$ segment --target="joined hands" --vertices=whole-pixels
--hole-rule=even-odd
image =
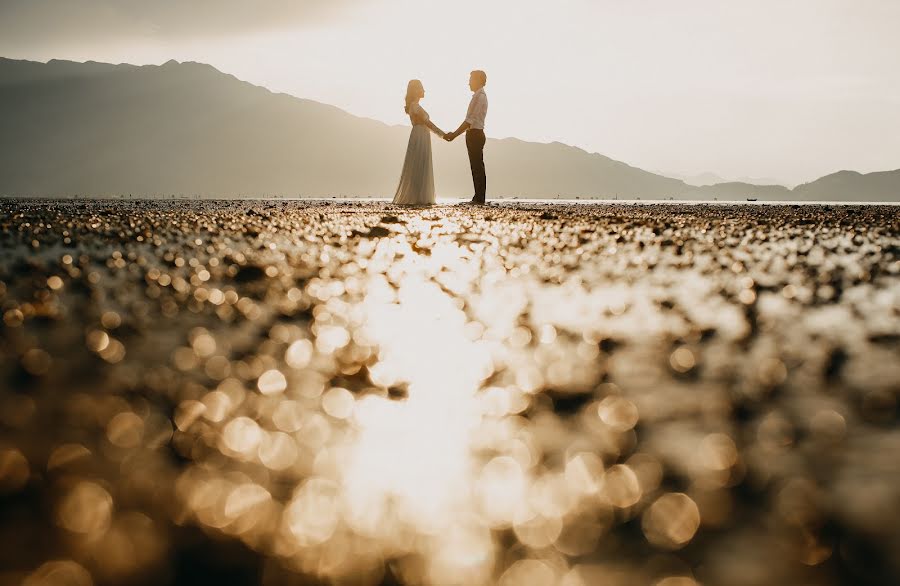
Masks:
[[[446,141],[451,142],[455,139],[457,135],[454,133],[445,133],[444,132],[443,137]]]

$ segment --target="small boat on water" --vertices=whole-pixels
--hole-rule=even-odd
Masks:
[[[746,201],[750,202],[754,202],[757,201],[757,198],[746,198]]]

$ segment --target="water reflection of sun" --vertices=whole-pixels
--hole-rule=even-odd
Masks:
[[[377,361],[370,368],[371,381],[382,388],[406,387],[407,398],[401,402],[371,394],[358,402],[353,422],[358,426],[342,480],[351,516],[383,517],[394,514],[398,521],[442,544],[434,549],[443,552],[440,565],[453,565],[456,574],[474,564],[479,572],[488,569],[490,539],[486,532],[461,538],[458,520],[473,517],[472,478],[476,464],[472,457],[473,435],[479,430],[482,414],[475,394],[493,369],[489,347],[473,336],[465,313],[433,278],[444,270],[451,274],[462,259],[457,245],[441,245],[428,256],[415,253],[405,239],[381,240],[372,257],[376,268],[382,259],[394,259],[388,276],[370,271],[368,292],[362,304],[365,317],[364,336],[378,347]],[[472,522],[467,531],[474,531],[479,524]]]
[[[578,329],[571,313],[538,309],[547,321],[535,324],[523,318],[535,298],[533,278],[526,273],[510,278],[497,255],[496,238],[466,239],[462,227],[451,221],[413,217],[387,237],[362,240],[337,280],[312,279],[305,289],[312,300],[311,340],[296,331],[278,331],[286,346],[283,364],[269,363],[257,381],[257,394],[224,384],[198,404],[182,405],[187,423],[218,410],[224,425],[219,446],[224,455],[246,463],[259,462],[269,474],[293,475],[297,486],[283,505],[253,476],[216,475],[210,465],[196,467],[181,479],[187,502],[200,521],[253,543],[264,538],[266,524],[241,520],[267,511],[278,528],[274,550],[299,570],[324,577],[375,576],[385,560],[394,560],[395,571],[410,583],[473,584],[489,582],[495,572],[498,532],[511,532],[522,545],[540,552],[551,546],[560,552],[587,551],[608,524],[609,510],[634,506],[642,492],[639,479],[628,465],[619,464],[605,474],[603,458],[590,443],[561,449],[569,433],[551,413],[528,420],[521,416],[546,383],[563,390],[588,388],[599,379],[597,342],[586,335],[570,338],[563,328]],[[635,425],[638,416],[631,402],[619,397],[619,402],[587,407],[586,415],[608,451]],[[365,374],[370,386],[357,393],[327,383],[337,372],[349,376]],[[557,575],[563,568],[544,560],[532,576]],[[560,462],[543,461],[548,450],[562,455]],[[322,258],[343,253],[326,247],[316,253]],[[216,504],[219,491],[225,495],[223,508]]]

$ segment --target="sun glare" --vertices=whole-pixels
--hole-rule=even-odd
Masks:
[[[626,463],[605,471],[602,459],[587,447],[562,456],[562,462],[542,465],[542,442],[558,442],[567,435],[555,418],[528,421],[520,416],[546,385],[574,391],[590,388],[598,376],[598,349],[575,314],[589,301],[576,296],[577,280],[553,289],[552,297],[544,297],[527,269],[511,276],[498,255],[500,238],[494,234],[472,239],[468,227],[427,212],[385,219],[391,227],[381,238],[360,240],[354,260],[341,265],[347,279],[328,285],[314,278],[306,289],[317,301],[310,329],[316,340],[278,333],[285,345],[284,365],[269,362],[256,379],[258,396],[226,383],[201,402],[182,405],[186,417],[226,418],[218,446],[223,455],[274,472],[301,472],[305,474],[282,509],[258,483],[227,476],[209,477],[212,469],[194,466],[181,476],[186,505],[201,522],[254,543],[263,537],[265,524],[251,523],[247,515],[268,511],[280,517],[276,552],[298,568],[326,577],[370,575],[383,559],[398,559],[397,572],[412,583],[473,584],[489,582],[497,562],[497,531],[511,531],[526,547],[577,549],[579,540],[599,533],[600,525],[568,532],[580,511],[605,517],[611,509],[632,507],[643,494],[637,475]],[[584,416],[607,440],[629,433],[638,420],[638,410],[629,400],[612,398],[587,408]],[[328,387],[316,372],[336,368],[350,377],[359,373],[359,360],[367,363],[368,392],[355,394],[339,386]],[[598,297],[605,307],[623,313],[621,293]],[[306,253],[331,260],[344,252],[325,246]],[[195,353],[216,345],[200,333],[194,338]],[[548,310],[565,297],[576,300],[556,313]],[[529,317],[535,322],[521,322],[531,303],[538,303]],[[660,505],[661,518],[677,507]],[[570,339],[572,329],[589,337]],[[328,551],[328,563],[314,557]],[[266,430],[269,419],[279,431]]]

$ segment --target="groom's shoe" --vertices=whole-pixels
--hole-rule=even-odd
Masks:
[[[471,204],[476,205],[486,205],[486,203],[485,199],[478,198],[478,196],[473,196],[473,197],[470,202]]]

